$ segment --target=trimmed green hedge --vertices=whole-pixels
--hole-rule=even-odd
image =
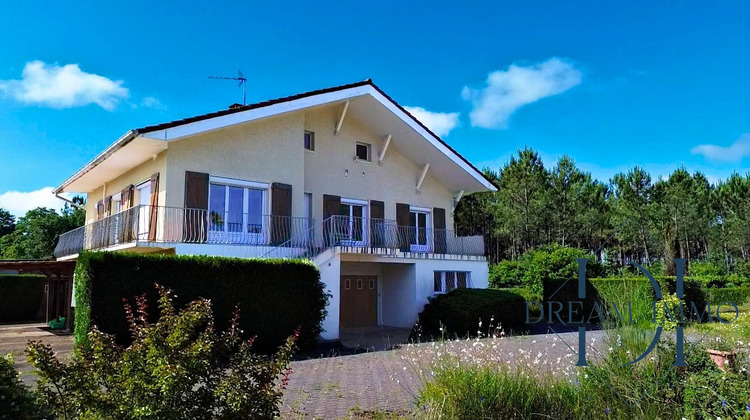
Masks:
[[[8,322],[35,321],[43,319],[44,283],[44,277],[36,275],[0,275],[0,323]]]
[[[155,322],[158,313],[156,309],[157,293],[154,284],[158,283],[170,289],[177,295],[175,304],[182,306],[198,298],[211,299],[218,330],[227,329],[236,304],[240,309],[240,326],[246,339],[255,336],[254,349],[263,353],[274,352],[297,327],[302,327],[297,344],[302,350],[314,347],[322,328],[322,321],[327,314],[325,308],[328,298],[318,270],[312,263],[296,260],[245,259],[201,256],[173,256],[99,252],[81,254],[78,259],[75,278],[75,294],[76,308],[75,335],[76,343],[82,342],[93,324],[104,332],[116,335],[118,343],[127,344],[130,340],[123,303],[124,298],[134,304],[134,297],[145,293],[150,304],[149,315]]]
[[[587,297],[584,301],[584,313],[589,314],[596,299],[606,305],[602,309],[606,311],[611,310],[613,302],[617,305],[618,309],[626,308],[627,302],[631,301],[634,321],[651,322],[653,314],[653,301],[656,297],[649,281],[643,277],[614,277],[612,278],[593,278],[587,281]],[[684,285],[685,298],[687,302],[695,302],[697,308],[703,308],[709,300],[713,309],[722,302],[732,302],[739,306],[750,302],[750,287],[727,287],[706,289],[711,296],[706,295],[700,285],[686,277]],[[573,278],[555,294],[552,300],[564,302],[577,301],[577,279]],[[563,284],[564,280],[545,281],[544,294],[545,310],[552,294]],[[655,276],[661,287],[663,294],[675,293],[675,279],[671,277]]]
[[[446,294],[442,294],[430,299],[428,303],[419,315],[419,325],[423,338],[437,338],[442,335],[440,330],[441,322],[444,327],[446,337],[463,337],[468,335],[475,336],[480,327],[478,322],[482,322],[481,329],[484,335],[490,332],[490,320],[494,317],[493,327],[501,324],[505,332],[525,329],[525,301],[522,296],[507,291],[491,289],[456,289]]]
[[[708,289],[711,298],[709,299],[713,308],[724,302],[731,302],[739,306],[744,304],[750,301],[750,287],[727,287],[723,288],[714,288]]]
[[[587,280],[586,298],[583,303],[584,308],[582,312],[588,316],[593,308],[593,302],[598,301],[607,318],[613,320],[615,315],[612,311],[614,302],[623,319],[627,323],[627,315],[628,301],[631,305],[634,323],[645,322],[651,322],[653,315],[653,302],[656,298],[650,282],[644,277],[613,277],[611,278],[592,278]],[[563,286],[564,280],[554,280],[545,282],[544,293],[545,311],[547,308],[546,302],[551,300],[563,302],[578,301],[577,286],[578,288],[577,278],[573,278]],[[699,284],[685,277],[684,288],[686,302],[695,302],[697,308],[705,307],[706,297]],[[675,279],[671,277],[654,276],[659,283],[663,295],[675,293]],[[551,295],[562,286],[560,290],[552,296]]]

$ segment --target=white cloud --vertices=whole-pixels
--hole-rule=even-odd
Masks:
[[[472,125],[485,128],[507,128],[510,116],[521,107],[547,97],[562,93],[580,84],[582,80],[582,73],[574,64],[567,60],[554,57],[543,62],[527,66],[512,64],[505,70],[495,71],[489,74],[486,83],[486,87],[476,89],[465,86],[462,95],[464,99],[472,102],[473,108],[470,115]]]
[[[691,149],[691,153],[695,155],[701,155],[709,161],[717,163],[740,163],[746,157],[750,157],[750,133],[745,133],[738,138],[731,146],[721,146],[713,144],[705,144],[696,146]]]
[[[113,110],[120,100],[129,97],[129,90],[122,86],[123,81],[114,81],[106,77],[82,71],[77,64],[70,64],[62,66],[55,64],[49,65],[41,61],[32,61],[25,64],[21,79],[13,80],[0,80],[0,89],[22,103],[57,108],[68,108],[96,104],[107,110]]]
[[[405,106],[404,108],[418,120],[439,136],[446,136],[453,129],[459,125],[459,113],[448,113],[432,112],[420,107],[413,107]]]
[[[18,218],[25,215],[27,211],[40,207],[45,207],[54,209],[58,211],[63,208],[65,203],[61,200],[55,197],[53,193],[54,187],[45,187],[38,190],[29,192],[11,191],[0,193],[0,207],[7,210]],[[65,194],[60,194],[68,198],[72,198]]]
[[[160,102],[157,98],[150,96],[146,96],[148,97],[144,97],[141,101],[141,106],[158,110],[165,110],[166,106]]]

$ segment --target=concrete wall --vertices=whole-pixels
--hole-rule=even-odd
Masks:
[[[416,264],[382,264],[382,279],[381,306],[381,321],[382,325],[408,328],[413,326],[417,318],[417,315],[421,307],[417,308],[416,293],[417,289],[416,278]]]
[[[385,139],[375,135],[370,129],[361,124],[353,116],[346,116],[339,135],[334,135],[335,125],[340,114],[340,107],[327,107],[305,112],[304,128],[315,133],[315,151],[304,153],[305,169],[305,192],[313,193],[313,217],[319,221],[323,219],[323,194],[339,195],[345,198],[367,200],[377,200],[385,202],[385,219],[396,219],[396,203],[404,203],[422,207],[440,207],[446,210],[447,228],[451,229],[453,225],[450,211],[454,192],[449,191],[440,184],[428,173],[423,183],[420,194],[416,193],[416,185],[422,169],[404,157],[392,143],[389,147],[382,166],[377,163],[377,157],[384,145]],[[356,141],[371,144],[372,162],[354,161]]]
[[[417,314],[427,302],[427,298],[434,295],[434,271],[466,271],[471,272],[471,280],[474,288],[488,288],[488,263],[480,261],[444,260],[420,260],[416,265],[417,290],[416,291],[416,306],[419,308]]]
[[[321,280],[325,285],[325,291],[331,295],[327,307],[328,314],[323,323],[323,331],[320,337],[324,340],[336,340],[339,336],[339,324],[340,320],[339,316],[340,302],[340,289],[341,263],[339,255],[334,255],[330,250],[322,255],[323,259],[315,259],[321,274]]]

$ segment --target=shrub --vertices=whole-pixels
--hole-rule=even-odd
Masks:
[[[708,290],[712,307],[715,307],[724,302],[731,302],[739,306],[744,304],[750,301],[750,287],[725,287],[723,288],[712,288]]]
[[[49,346],[39,342],[30,342],[27,353],[39,377],[38,385],[48,405],[59,418],[92,419],[123,419],[273,418],[277,416],[282,391],[286,384],[295,336],[291,336],[272,358],[268,358],[252,353],[253,340],[242,340],[238,324],[239,312],[235,313],[226,332],[218,332],[215,328],[211,301],[203,299],[191,302],[184,309],[177,311],[172,300],[173,295],[159,287],[160,318],[153,324],[148,321],[147,301],[145,295],[138,297],[135,311],[126,302],[125,313],[133,343],[126,348],[117,345],[114,337],[92,328],[85,343],[78,347],[72,362],[66,365],[58,360]]]
[[[226,329],[234,309],[238,304],[243,313],[241,324],[244,338],[257,337],[253,347],[257,351],[268,353],[274,351],[297,327],[301,327],[299,346],[304,349],[314,346],[321,331],[321,325],[326,313],[325,308],[327,297],[317,269],[312,263],[293,260],[271,260],[228,258],[200,256],[174,256],[110,253],[81,253],[76,267],[75,284],[76,315],[75,326],[76,344],[85,340],[91,326],[96,325],[101,332],[115,335],[118,343],[127,344],[130,338],[121,303],[123,298],[131,298],[145,293],[150,301],[157,298],[152,284],[157,283],[176,291],[178,304],[183,305],[197,298],[210,299],[217,318],[217,328]],[[153,311],[148,314],[149,320],[155,320],[158,314]]]
[[[699,260],[694,260],[689,262],[689,270],[690,274],[697,278],[697,277],[712,276],[727,276],[727,265],[720,261],[713,261],[707,260],[703,261]]]
[[[37,403],[37,398],[35,394],[23,384],[19,377],[19,373],[14,369],[14,360],[11,354],[0,357],[0,419],[15,420],[35,419],[42,418],[42,413]]]
[[[524,277],[525,271],[523,265],[520,261],[505,260],[495,264],[491,265],[489,269],[489,286],[495,288],[504,288],[516,286],[522,286],[524,283]]]
[[[434,338],[444,335],[461,337],[469,335],[475,336],[479,330],[484,335],[492,334],[494,329],[499,325],[506,331],[514,330],[518,331],[524,328],[525,314],[525,301],[522,296],[506,291],[490,289],[456,289],[448,293],[431,298],[420,314],[418,324],[423,335]]]
[[[656,302],[655,311],[655,325],[662,326],[665,331],[672,331],[676,330],[677,326],[683,324],[683,317],[687,320],[689,314],[687,313],[691,307],[689,306],[683,306],[686,304],[681,299],[677,298],[676,294],[664,294],[662,300]],[[696,307],[700,309],[697,305]]]
[[[521,256],[518,261],[503,261],[490,267],[490,286],[499,288],[523,285],[534,293],[542,294],[544,281],[557,280],[564,280],[577,274],[578,268],[577,258],[590,258],[591,254],[581,249],[552,245],[542,247],[528,251]],[[603,272],[603,266],[591,258],[587,264],[587,273],[591,276],[600,276]]]
[[[432,381],[428,382],[418,396],[417,403],[424,406],[425,410],[439,412],[438,419],[526,419],[538,417],[566,419],[575,418],[577,399],[575,387],[565,382],[545,383],[545,380],[503,368],[496,369],[486,366],[459,366],[455,364],[447,364],[437,368]]]
[[[699,418],[714,419],[718,418],[737,419],[750,419],[750,376],[745,372],[740,373],[732,372],[722,372],[717,369],[707,369],[688,378],[685,385],[684,414],[686,418]]]
[[[0,323],[9,322],[40,320],[43,314],[42,308],[44,293],[44,277],[35,275],[0,275],[0,289],[2,292],[0,295]]]

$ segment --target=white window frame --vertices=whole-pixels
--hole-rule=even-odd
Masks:
[[[354,231],[354,225],[353,206],[359,206],[363,207],[362,222],[362,241],[350,240],[341,240],[337,242],[343,246],[363,246],[367,243],[369,228],[369,221],[368,217],[369,213],[369,202],[365,200],[345,198],[340,198],[340,204],[350,205],[349,226],[350,231]]]
[[[355,141],[355,159],[356,161],[365,162],[372,162],[372,144],[364,142],[357,141],[356,143]],[[367,158],[365,159],[361,159],[357,154],[357,146],[361,146],[359,145],[366,146],[367,150]]]
[[[415,233],[414,237],[417,243],[410,243],[410,252],[428,252],[432,249],[431,244],[432,228],[431,230],[432,219],[431,214],[432,212],[430,208],[410,206],[410,213],[417,213],[426,214],[425,221],[425,238],[426,242],[423,244],[418,243],[419,233],[419,226],[418,217],[416,221],[417,225],[411,227],[415,228]]]
[[[242,180],[238,179],[216,176],[209,176],[209,207],[207,216],[209,225],[211,211],[210,207],[211,197],[211,185],[223,186],[225,193],[224,205],[225,207],[223,218],[224,222],[222,231],[208,229],[208,242],[214,242],[244,244],[265,244],[271,239],[267,237],[270,231],[266,217],[269,203],[268,192],[271,184],[262,182]],[[243,189],[242,209],[242,225],[241,232],[229,232],[226,221],[229,203],[229,187],[237,187]],[[250,189],[262,191],[261,210],[261,233],[256,233],[248,232],[248,198]]]
[[[136,185],[134,190],[138,192],[137,202],[138,212],[137,238],[140,240],[144,240],[148,239],[148,235],[150,228],[150,207],[151,183],[149,179]],[[149,199],[146,205],[142,204],[143,192],[147,187],[149,190]]]
[[[304,130],[303,139],[303,147],[306,151],[313,152],[316,150],[316,145],[315,132],[310,130]],[[310,144],[310,148],[305,147],[304,140],[304,135],[306,135],[309,134],[311,139]]]
[[[441,277],[440,279],[441,283],[441,291],[434,291],[434,282],[433,285],[433,293],[434,295],[447,293],[446,280],[446,273],[450,272],[454,274],[455,283],[456,287],[450,290],[458,289],[458,273],[466,273],[466,288],[473,288],[473,285],[471,277],[471,271],[457,270],[435,270],[434,273],[440,273]],[[434,274],[433,276],[433,283],[434,281]]]

